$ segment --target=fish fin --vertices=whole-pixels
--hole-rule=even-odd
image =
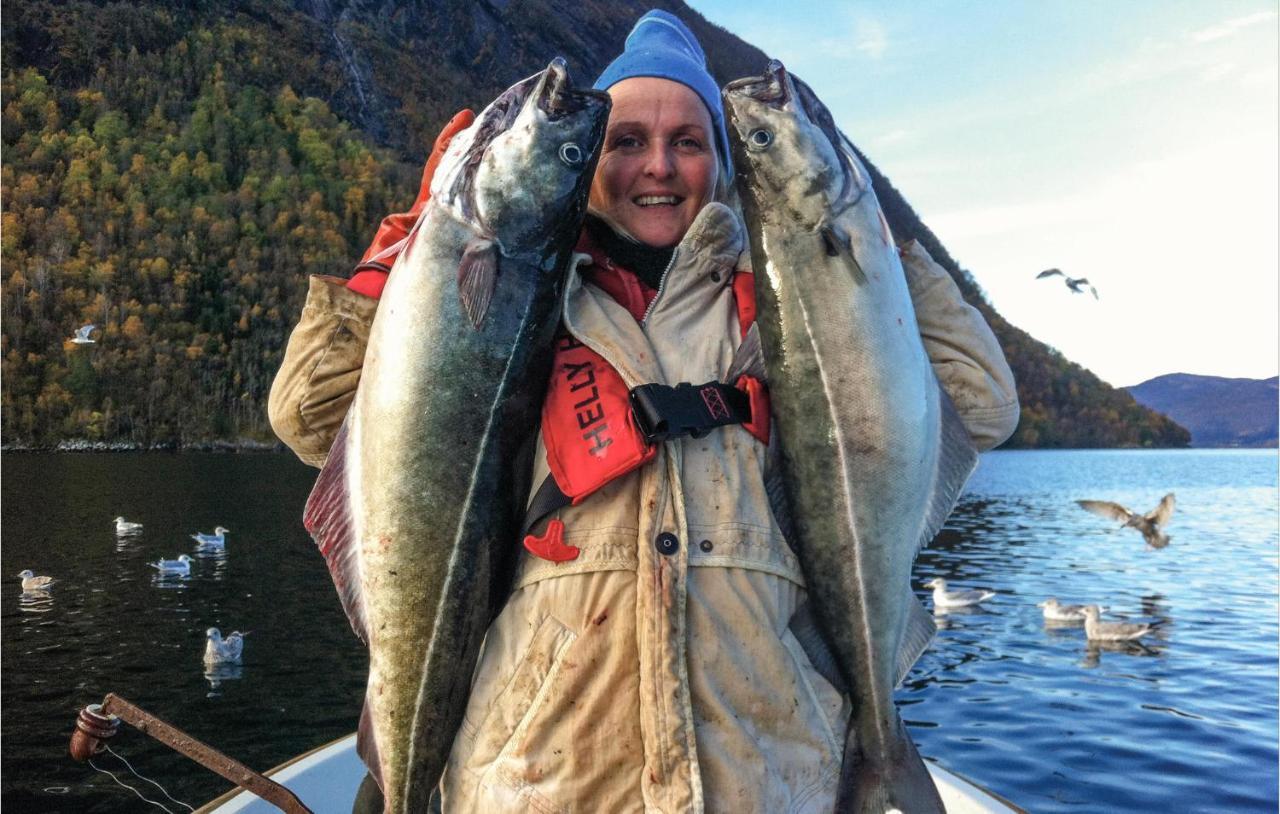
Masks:
[[[796,538],[794,518],[789,497],[786,490],[781,461],[781,441],[778,433],[772,433],[766,453],[764,484],[771,512],[786,542],[793,552],[798,554],[795,542]]]
[[[906,601],[907,617],[901,641],[898,647],[895,686],[900,685],[912,667],[929,646],[937,630],[937,625],[932,616],[916,598],[914,592],[908,588]]]
[[[496,283],[498,264],[498,254],[495,242],[482,238],[476,238],[468,243],[461,258],[457,273],[457,279],[460,301],[467,316],[476,330],[480,329],[490,304]]]
[[[941,424],[940,451],[931,498],[918,547],[926,546],[940,530],[953,509],[965,484],[977,465],[978,455],[970,436],[946,391],[938,384]]]
[[[367,623],[361,584],[360,548],[352,523],[346,466],[346,443],[351,417],[349,412],[334,440],[325,464],[316,481],[305,505],[303,523],[323,555],[347,617],[355,633],[364,643],[368,643]]]
[[[859,748],[857,728],[850,726],[847,734],[840,779],[834,810],[838,812],[855,812],[859,814],[884,814],[894,810],[916,814],[945,814],[945,808],[933,779],[896,710],[893,714],[897,728],[884,754],[877,755]]]
[[[759,331],[756,323],[752,323],[736,352],[730,364],[728,371],[722,380],[728,383],[734,383],[743,375],[750,376],[767,385],[767,375],[765,369],[765,363]]]
[[[791,617],[788,627],[817,672],[842,694],[849,693],[848,684],[840,670],[834,654],[818,626],[813,614],[810,601],[805,600]]]
[[[818,229],[827,255],[834,258],[839,257],[844,258],[850,265],[852,275],[856,283],[860,285],[867,283],[867,276],[858,262],[854,252],[851,238],[844,230],[833,224],[828,224]]]
[[[380,758],[377,746],[370,702],[367,691],[361,711],[358,724],[356,747],[357,753],[380,789],[385,795],[385,785],[381,773]]]

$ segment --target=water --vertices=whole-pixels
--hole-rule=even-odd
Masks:
[[[901,709],[922,752],[1034,812],[1168,812],[1277,811],[1277,460],[1275,451],[1002,452],[987,454],[942,536],[919,557],[915,585],[942,575],[955,587],[988,587],[998,592],[979,611],[937,617],[940,634],[899,691]],[[286,455],[9,455],[3,457],[3,637],[2,802],[19,812],[152,810],[106,776],[68,758],[66,748],[77,710],[114,691],[255,768],[265,769],[353,729],[363,691],[365,656],[344,618],[322,562],[300,525],[300,511],[314,473]],[[1080,628],[1046,628],[1035,603],[1055,594],[1065,603],[1098,602],[1131,619],[1167,621],[1144,646],[1088,646]],[[179,799],[197,805],[226,790],[228,784],[125,726],[113,748]],[[1146,512],[1169,490],[1178,495],[1167,549],[1147,550],[1139,535],[1078,509],[1075,498],[1106,498]],[[197,559],[189,579],[158,579],[146,561],[195,552],[189,533],[229,527],[226,557]],[[207,677],[201,662],[205,628],[250,630],[242,668]],[[13,575],[27,567],[60,580],[47,597],[23,597]],[[111,519],[118,515],[146,524],[141,537],[118,544]],[[99,765],[142,787],[114,757],[104,755]],[[154,786],[145,793],[177,810]]]

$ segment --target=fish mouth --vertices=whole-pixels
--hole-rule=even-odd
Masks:
[[[840,175],[839,189],[832,201],[833,212],[838,213],[858,203],[871,185],[859,168],[859,162],[855,157],[857,151],[836,125],[829,110],[808,84],[789,72],[780,61],[772,58],[761,76],[748,77],[730,82],[724,89],[724,96],[742,96],[777,110],[790,109],[796,111],[823,134],[834,152]]]
[[[786,69],[780,61],[774,59],[769,62],[763,75],[746,77],[732,81],[726,85],[723,92],[726,96],[731,95],[740,95],[769,106],[781,109],[787,105],[793,97],[792,89]]]
[[[541,74],[534,94],[538,108],[552,121],[556,121],[591,108],[610,105],[610,98],[606,92],[589,89],[574,88],[564,59],[556,56]]]

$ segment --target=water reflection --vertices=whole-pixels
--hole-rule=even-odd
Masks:
[[[227,556],[225,548],[206,546],[197,546],[194,556],[196,560],[201,561],[200,570],[202,576],[206,575],[214,581],[221,581],[225,578],[227,570]]]
[[[19,598],[19,608],[22,612],[31,613],[44,613],[52,610],[53,604],[52,592],[47,589],[24,590]]]
[[[220,689],[224,681],[238,680],[243,677],[243,665],[236,663],[211,663],[205,662],[203,668],[203,676],[209,683],[211,690],[216,691]],[[219,693],[214,692],[208,694],[211,698]]]
[[[183,574],[171,572],[157,572],[152,575],[151,580],[152,586],[159,589],[170,590],[183,590],[187,588],[187,584],[190,580],[190,574]]]
[[[1141,657],[1150,657],[1162,655],[1163,649],[1147,645],[1139,641],[1122,641],[1086,640],[1086,651],[1080,663],[1082,667],[1089,669],[1097,668],[1101,664],[1103,652]]]

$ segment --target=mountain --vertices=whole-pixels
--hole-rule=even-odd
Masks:
[[[384,214],[409,206],[427,149],[444,122],[462,106],[481,107],[507,86],[562,54],[578,82],[588,82],[618,53],[636,17],[652,6],[668,9],[686,21],[702,41],[713,73],[721,82],[763,70],[767,55],[677,2],[645,0],[277,0],[124,2],[117,0],[8,2],[0,35],[3,77],[3,226],[0,242],[0,432],[6,444],[43,446],[74,438],[147,445],[271,438],[264,404],[289,331],[302,307],[307,274],[347,275]],[[1185,446],[1188,433],[999,317],[970,273],[959,265],[868,158],[878,194],[895,234],[918,238],[957,280],[967,299],[986,314],[1017,376],[1024,414],[1010,446]],[[93,346],[67,342],[75,328],[90,321],[98,326]]]
[[[1175,373],[1160,376],[1126,388],[1139,403],[1170,417],[1189,430],[1195,447],[1277,447],[1280,421],[1280,377],[1265,379],[1231,378]]]

